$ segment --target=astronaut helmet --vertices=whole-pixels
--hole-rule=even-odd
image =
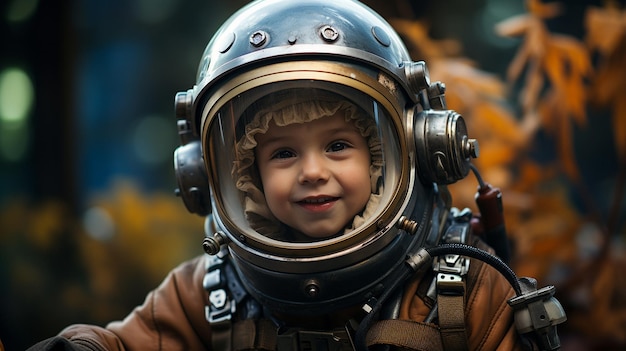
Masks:
[[[461,116],[434,102],[442,97],[431,92],[442,85],[431,84],[424,61],[412,61],[400,37],[381,16],[357,0],[255,0],[231,16],[216,32],[203,53],[194,87],[176,95],[176,111],[182,144],[175,152],[175,166],[181,195],[189,211],[209,217],[207,229],[213,253],[229,256],[246,291],[274,311],[319,314],[360,303],[374,290],[389,283],[395,268],[402,264],[407,254],[434,241],[433,218],[437,212],[437,184],[447,184],[465,177],[471,145]],[[310,166],[323,175],[303,175]],[[307,149],[320,151],[309,158]]]

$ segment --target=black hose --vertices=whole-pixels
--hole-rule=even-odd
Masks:
[[[477,183],[478,181],[480,187],[483,188],[485,185],[485,183],[476,166],[471,163],[469,163],[469,166],[477,180]]]
[[[523,294],[517,277],[513,270],[499,258],[483,250],[469,245],[452,243],[453,244],[444,244],[434,247],[425,249],[432,257],[450,254],[457,254],[479,260],[488,264],[493,267],[505,277],[505,278],[513,288],[517,296]]]

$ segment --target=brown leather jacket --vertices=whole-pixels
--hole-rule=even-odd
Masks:
[[[31,350],[49,349],[115,350],[212,350],[211,326],[205,319],[204,313],[207,296],[202,284],[205,268],[205,258],[199,257],[182,264],[171,272],[158,288],[149,293],[144,303],[133,311],[122,321],[112,322],[104,328],[88,325],[71,325],[60,333],[61,338],[50,339],[35,346]],[[465,316],[469,350],[522,350],[521,344],[512,320],[512,310],[507,304],[507,300],[515,294],[510,286],[496,270],[480,261],[472,260],[468,277]],[[420,296],[420,279],[415,279],[407,285],[401,305],[400,319],[416,321],[423,321],[429,310]],[[53,341],[66,343],[66,347],[52,347]]]

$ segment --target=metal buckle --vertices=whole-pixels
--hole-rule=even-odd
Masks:
[[[436,278],[437,289],[440,294],[451,295],[462,295],[465,291],[465,283],[463,278],[467,273],[469,269],[469,259],[458,255],[445,255],[438,260],[434,265],[434,271],[437,273]]]
[[[450,295],[462,295],[465,291],[465,284],[463,277],[468,274],[469,268],[470,260],[463,256],[452,254],[441,256],[433,263],[433,269],[436,274],[436,285],[439,294]],[[455,221],[446,232],[443,238],[443,242],[448,243],[466,243],[469,227],[469,222],[466,218],[466,211],[459,212],[454,208],[452,212],[455,218]]]
[[[208,303],[205,307],[205,317],[208,322],[213,323],[217,323],[231,320],[236,310],[236,303],[229,295],[225,288],[226,283],[222,277],[222,269],[225,268],[225,261],[215,256],[209,256],[207,260],[207,271],[204,276],[203,281],[203,287],[209,294]]]
[[[211,291],[209,295],[209,299],[210,305],[205,307],[205,316],[207,320],[211,323],[216,323],[224,321],[231,320],[232,316],[235,312],[235,305],[228,296],[224,289],[216,289],[218,290]]]

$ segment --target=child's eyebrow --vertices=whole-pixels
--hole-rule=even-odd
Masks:
[[[297,140],[300,134],[289,133],[283,132],[278,132],[277,135],[273,135],[269,136],[267,134],[263,134],[262,141],[257,140],[257,145],[275,143],[293,139]],[[333,127],[328,127],[323,130],[325,135],[332,135],[344,133],[355,134],[362,136],[358,129],[355,125],[351,124],[344,125]]]
[[[279,135],[277,136],[273,136],[269,137],[265,136],[261,140],[257,140],[257,146],[265,145],[280,142],[286,139],[290,139],[292,136],[290,135]],[[296,136],[294,135],[293,135],[294,138]]]
[[[349,125],[345,125],[330,129],[326,132],[329,134],[349,133],[353,133],[358,134],[362,136],[359,130],[355,125],[351,124]]]

